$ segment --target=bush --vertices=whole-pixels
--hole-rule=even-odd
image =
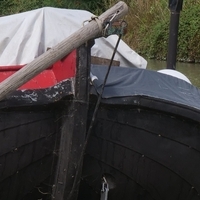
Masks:
[[[166,59],[168,42],[170,12],[168,8],[168,0],[123,0],[129,5],[129,14],[125,18],[128,24],[128,32],[123,38],[131,47],[144,56],[147,56],[151,58]],[[199,41],[200,37],[200,0],[184,0],[183,10],[180,15],[179,36],[177,59],[183,61],[191,61],[200,62],[200,45]],[[47,6],[68,8],[81,9],[87,10],[97,15],[101,13],[116,3],[116,0],[102,0],[98,1],[94,0],[36,0],[29,1],[25,0],[0,0],[0,15],[5,15],[12,14]]]
[[[28,1],[26,0],[7,0],[5,1],[1,0],[0,9],[0,16],[8,15],[23,12],[30,10],[36,9],[39,8],[46,6],[59,7],[63,7],[64,5],[64,1],[54,0],[43,0],[45,1],[37,0]]]
[[[193,62],[199,62],[200,60],[200,45],[199,41],[200,37],[200,20],[199,22],[200,16],[200,11],[199,13],[200,8],[200,4],[195,4],[197,5],[192,4],[194,5],[188,5],[186,8],[186,5],[183,11],[182,11],[180,19],[179,34],[178,52],[177,56],[178,60]]]
[[[38,0],[34,0],[30,1],[24,0],[0,0],[0,16],[8,15],[22,12],[39,8],[47,6],[52,7],[70,8],[77,9],[82,9],[90,11],[99,10],[99,12],[106,8],[103,6],[101,1],[91,0],[42,0],[44,1]]]
[[[143,55],[149,57],[149,58],[166,59],[168,46],[170,12],[168,8],[168,1],[164,0],[150,0],[146,1],[136,0],[134,2],[130,1],[129,5],[131,14],[127,18],[129,29],[128,35],[125,38],[126,42],[134,49]],[[177,60],[182,61],[196,62],[200,62],[200,45],[199,41],[200,37],[200,11],[200,0],[184,0],[183,11],[181,11],[180,16],[179,32],[178,45]]]

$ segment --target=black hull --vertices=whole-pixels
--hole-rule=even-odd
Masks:
[[[0,199],[7,199],[11,200],[22,199],[23,196],[36,187],[49,178],[55,169],[56,159],[56,152],[58,148],[60,133],[60,122],[59,118],[61,113],[55,105],[45,107],[33,107],[6,109],[0,110],[0,116],[1,120],[0,125],[0,136],[1,140],[0,151]]]
[[[175,114],[140,106],[122,105],[110,105],[102,104],[98,112],[95,125],[88,146],[84,161],[81,190],[82,194],[80,199],[100,199],[101,181],[103,175],[110,177],[115,187],[109,191],[109,200],[133,199],[136,200],[144,199],[145,200],[154,199],[158,200],[162,199],[171,200],[193,200],[200,199],[199,192],[200,194],[200,151],[199,142],[200,126],[198,121],[181,116]],[[165,106],[163,105],[163,111]]]
[[[65,81],[61,82],[54,86],[46,89],[30,90],[21,91],[21,90],[16,91],[6,99],[0,102],[0,183],[0,200],[17,200],[28,199],[32,200],[41,199],[51,199],[52,195],[52,188],[55,183],[55,177],[60,148],[61,129],[68,109],[73,101],[72,85],[73,81],[72,79],[68,79]]]
[[[0,103],[0,200],[31,200],[44,199],[42,200],[57,199],[61,200],[67,199],[72,189],[75,190],[72,197],[75,199],[78,193],[79,184],[72,187],[76,173],[76,167],[80,164],[79,159],[85,137],[88,107],[89,87],[89,78],[90,46],[83,45],[76,50],[74,55],[76,66],[76,72],[75,77],[68,78],[51,87],[43,89],[19,90],[14,92]],[[74,66],[68,65],[65,70]],[[80,179],[81,170],[78,176]]]

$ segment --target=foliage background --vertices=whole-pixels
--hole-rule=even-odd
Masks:
[[[165,60],[167,56],[167,51],[169,28],[170,12],[168,8],[168,0],[123,0],[129,5],[129,13],[126,18],[128,25],[128,32],[125,36],[124,39],[131,47],[144,56],[151,58],[161,59]],[[200,62],[200,0],[183,0],[183,10],[180,15],[179,35],[179,39],[177,56],[177,60],[191,62]],[[24,0],[0,0],[0,16],[23,12],[41,7],[48,6],[64,8],[83,9],[88,10],[97,15],[103,12],[117,2],[117,0],[30,0],[32,1]]]

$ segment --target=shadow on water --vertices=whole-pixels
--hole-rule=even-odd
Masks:
[[[176,70],[182,73],[186,76],[187,76],[190,81],[191,81],[193,85],[198,86],[196,87],[200,88],[200,64],[196,64],[188,63],[177,62],[176,66]],[[166,65],[166,61],[160,61],[151,59],[147,59],[148,65],[147,64],[147,69],[153,70],[157,70],[156,71],[161,69],[165,69],[167,64]]]

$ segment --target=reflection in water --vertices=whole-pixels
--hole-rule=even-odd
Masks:
[[[190,81],[191,81],[193,85],[198,86],[196,87],[200,88],[200,64],[196,64],[186,63],[177,62],[176,66],[176,70],[181,72],[182,73],[186,76],[187,76]],[[161,61],[155,60],[147,59],[148,62],[147,69],[156,70],[156,71],[161,69],[165,69],[167,64],[166,63],[165,61]]]

